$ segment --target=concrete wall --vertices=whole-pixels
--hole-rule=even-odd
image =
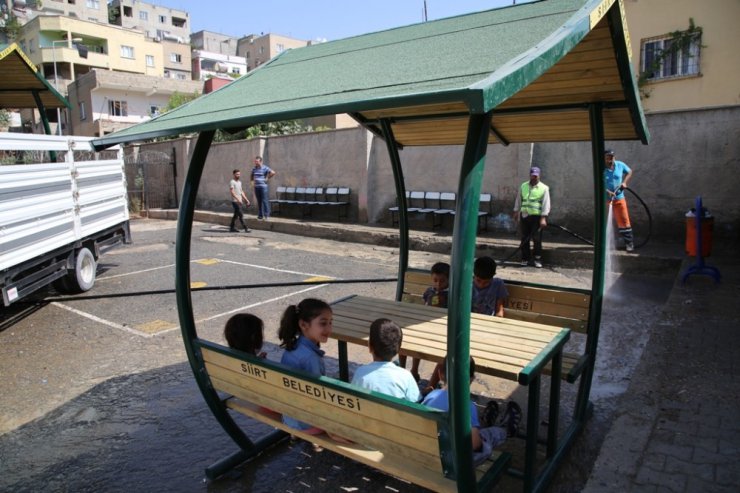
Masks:
[[[632,142],[606,142],[616,152],[617,158],[628,163],[635,171],[631,186],[650,208],[655,236],[684,237],[684,213],[693,206],[696,195],[702,195],[704,204],[715,217],[715,236],[729,238],[740,238],[740,201],[736,200],[740,162],[740,106],[721,109],[653,114],[647,116],[653,142],[647,146]],[[198,197],[198,208],[229,211],[228,183],[233,168],[240,168],[247,177],[254,156],[261,153],[278,174],[272,184],[272,194],[275,186],[348,186],[352,189],[350,221],[390,224],[388,209],[396,200],[390,163],[385,143],[365,130],[357,128],[259,139],[214,145],[209,154]],[[535,164],[542,168],[542,180],[550,186],[553,206],[550,220],[588,237],[593,233],[593,178],[590,143],[526,144],[508,146],[489,146],[481,189],[494,195],[493,216],[488,222],[492,230],[511,230],[512,224],[509,218],[518,186],[527,179],[530,165]],[[407,190],[456,191],[463,148],[458,146],[405,148],[400,153]],[[178,186],[181,186],[193,144],[176,144],[178,155]],[[635,222],[644,225],[648,217],[635,198],[628,194]],[[154,144],[172,149],[173,142]]]

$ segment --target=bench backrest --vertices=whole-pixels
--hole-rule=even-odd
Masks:
[[[440,195],[440,213],[444,213],[446,214],[450,212],[455,211],[456,207],[456,193],[452,192],[442,192]]]
[[[424,191],[411,191],[409,195],[408,207],[411,208],[417,209],[424,206]]]
[[[208,374],[216,390],[232,395],[238,399],[311,424],[333,434],[347,438],[358,444],[380,452],[389,458],[398,457],[434,477],[444,476],[439,441],[440,432],[448,426],[446,414],[426,407],[367,390],[327,377],[314,377],[270,361],[254,357],[208,341],[199,341]]]
[[[479,210],[489,213],[491,212],[492,202],[492,194],[488,193],[481,193],[479,199],[480,204],[479,205]]]
[[[429,192],[425,192],[424,199],[424,207],[432,209],[440,208],[440,200],[441,192],[431,192],[427,191]]]
[[[338,202],[348,203],[350,192],[350,188],[346,187],[339,187],[338,189],[336,198]]]
[[[536,285],[513,281],[504,281],[510,296],[505,302],[504,317],[513,319],[533,322],[560,327],[566,327],[576,332],[587,333],[590,299],[590,295],[584,290],[569,289],[564,290],[548,286]],[[423,304],[422,294],[431,284],[430,272],[416,269],[410,269],[406,271],[402,301]]]

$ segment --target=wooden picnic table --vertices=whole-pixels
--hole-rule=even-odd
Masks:
[[[471,313],[470,336],[470,353],[476,362],[476,368],[479,373],[515,381],[528,388],[525,464],[523,475],[526,491],[537,482],[536,456],[539,422],[540,388],[542,369],[552,361],[552,369],[550,382],[549,419],[546,458],[551,459],[557,451],[560,390],[560,378],[563,346],[570,336],[570,329],[522,321]],[[399,325],[404,332],[400,354],[440,363],[447,354],[447,309],[396,301],[354,295],[333,302],[333,330],[331,338],[337,339],[341,380],[349,381],[347,343],[368,346],[370,322],[382,317],[389,318]]]

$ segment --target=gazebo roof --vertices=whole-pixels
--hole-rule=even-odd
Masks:
[[[8,44],[0,44],[0,82],[0,108],[4,109],[27,108],[38,108],[38,103],[37,96],[45,109],[70,107],[66,98],[56,91],[43,75],[39,73],[36,66],[29,60],[16,43]]]
[[[402,146],[464,144],[469,115],[493,112],[489,143],[581,141],[591,140],[588,105],[596,102],[603,105],[605,140],[640,140],[645,143],[649,138],[630,61],[629,39],[621,0],[545,0],[422,23],[286,51],[235,82],[154,119],[95,140],[96,147],[205,130],[236,129],[267,122],[343,113],[349,113],[372,131],[379,132],[379,119],[389,118],[396,141]]]

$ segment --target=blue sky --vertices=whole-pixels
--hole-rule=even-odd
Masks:
[[[410,24],[421,22],[424,2],[420,0],[263,0],[256,1],[244,0],[229,2],[213,0],[161,0],[153,2],[159,5],[189,11],[192,32],[207,30],[238,37],[248,34],[274,33],[307,40],[325,39],[333,40]],[[511,5],[514,0],[427,0],[427,17],[431,20],[472,12]],[[517,0],[518,4],[531,0]]]

